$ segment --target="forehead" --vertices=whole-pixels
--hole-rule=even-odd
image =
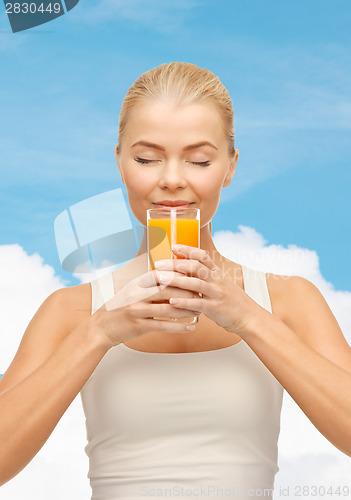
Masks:
[[[221,118],[218,111],[212,103],[198,103],[179,105],[175,106],[163,101],[152,101],[135,106],[131,111],[129,115],[126,129],[125,138],[127,142],[140,139],[151,139],[156,143],[156,139],[165,144],[171,140],[183,143],[194,143],[198,141],[211,140],[219,144],[225,139]]]

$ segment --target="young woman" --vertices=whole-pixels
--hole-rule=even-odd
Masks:
[[[277,466],[277,445],[283,389],[288,392],[319,431],[342,452],[351,457],[351,350],[323,296],[312,283],[302,278],[267,274],[248,268],[223,257],[213,243],[210,225],[219,204],[221,189],[229,185],[234,174],[239,152],[234,147],[233,109],[228,92],[212,72],[187,63],[163,64],[143,74],[130,88],[124,100],[120,116],[118,145],[115,149],[118,169],[127,190],[130,206],[136,218],[146,227],[146,209],[167,203],[197,207],[201,213],[200,249],[184,246],[173,250],[186,258],[165,263],[164,268],[148,273],[145,235],[137,255],[121,268],[91,283],[57,290],[46,299],[30,322],[14,359],[0,382],[0,484],[5,483],[21,471],[41,448],[74,398],[80,391],[86,418],[88,443],[85,449],[90,461],[89,476],[95,500],[129,499],[138,500],[148,495],[198,497],[271,498]],[[198,310],[199,320],[193,331],[187,329],[188,324],[155,320],[154,317],[190,317]]]

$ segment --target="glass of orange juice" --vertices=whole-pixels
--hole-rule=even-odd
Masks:
[[[199,248],[200,244],[200,211],[198,208],[182,207],[162,207],[147,209],[147,236],[148,258],[148,271],[155,270],[155,262],[159,260],[168,259],[181,259],[186,258],[178,255],[172,252],[172,244],[182,244]],[[164,319],[189,323],[198,323],[198,316],[191,315],[189,318],[153,318],[160,320]]]

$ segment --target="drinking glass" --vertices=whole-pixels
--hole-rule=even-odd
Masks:
[[[200,211],[198,208],[182,207],[162,207],[147,209],[147,236],[148,258],[148,271],[155,270],[155,262],[159,260],[168,259],[185,259],[172,252],[172,244],[182,244],[199,248],[200,244]],[[198,316],[193,316],[189,311],[190,317],[186,318],[153,318],[160,320],[167,320],[178,321],[182,323],[198,323]]]

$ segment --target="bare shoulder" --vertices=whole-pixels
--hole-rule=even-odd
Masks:
[[[87,320],[90,315],[91,305],[91,285],[88,283],[59,289],[50,294],[42,303],[28,325],[25,331],[15,356],[0,381],[0,393],[21,380],[43,363],[54,351],[63,340],[76,328],[82,323]]]
[[[283,321],[287,323],[291,323],[295,317],[298,311],[302,315],[304,310],[306,316],[308,312],[313,313],[318,313],[318,309],[322,308],[327,305],[323,296],[317,287],[310,281],[300,276],[293,275],[291,276],[266,273],[267,286],[271,301],[273,314],[275,314]]]
[[[267,273],[267,285],[272,305],[272,313],[277,315],[288,326],[306,343],[313,349],[334,363],[351,373],[351,350],[347,340],[342,331],[338,322],[319,288],[310,281],[300,276],[284,276]]]
[[[69,287],[59,289],[54,292],[51,297],[51,300],[55,302],[55,312],[58,314],[64,314],[66,326],[65,330],[69,332],[76,328],[81,323],[85,321],[91,314],[92,299],[91,288],[91,283],[86,283],[84,284],[76,285]]]
[[[279,274],[266,273],[266,279],[268,291],[271,302],[272,309],[272,313],[279,317],[283,321],[286,316],[288,312],[286,306],[287,300],[287,296],[291,287],[291,280],[294,281],[295,276],[287,276]]]
[[[26,343],[27,338],[32,338],[45,332],[47,337],[61,341],[68,334],[89,317],[91,313],[91,285],[89,283],[68,287],[60,288],[50,294],[42,303],[32,318],[27,327],[23,337],[22,342]]]
[[[306,341],[308,333],[303,324],[311,313],[318,314],[318,310],[321,302],[325,302],[323,297],[316,286],[307,279],[293,275],[291,276],[268,273],[266,275],[267,287],[269,292],[273,314],[295,331],[298,335]],[[315,298],[318,296],[319,302],[319,307],[317,306]]]
[[[70,333],[90,316],[91,312],[91,285],[88,283],[58,289],[49,295],[40,306],[28,325],[22,339],[21,346],[30,346],[37,342],[41,345],[45,342],[50,346],[56,345],[60,342]]]

